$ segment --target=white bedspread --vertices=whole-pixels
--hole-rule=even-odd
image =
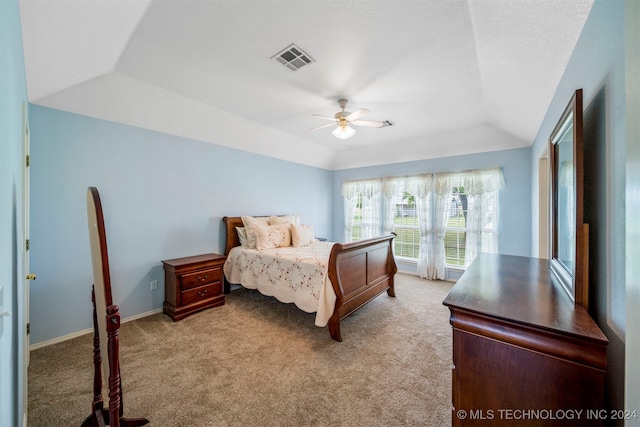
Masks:
[[[321,327],[326,326],[335,306],[336,296],[328,276],[328,262],[333,242],[314,242],[310,245],[303,247],[287,247],[261,250],[244,248],[239,246],[231,249],[224,265],[224,274],[230,283],[239,284],[246,288],[255,289],[265,295],[272,296],[285,303],[293,303],[299,308],[306,312],[316,312],[315,325]]]

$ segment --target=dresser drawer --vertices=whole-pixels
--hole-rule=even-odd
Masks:
[[[196,271],[196,272],[184,274],[181,277],[181,287],[182,291],[184,291],[197,287],[222,281],[222,267],[214,267],[214,268]]]
[[[195,303],[199,301],[211,298],[218,296],[222,293],[222,282],[218,282],[213,284],[206,285],[196,288],[181,292],[181,301],[182,305],[187,305]]]

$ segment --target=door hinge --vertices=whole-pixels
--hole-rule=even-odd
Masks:
[[[26,331],[27,335],[30,335],[30,323],[27,323],[26,326]]]
[[[30,155],[26,155],[26,167],[29,167],[30,165]]]
[[[26,239],[26,251],[29,251],[30,247],[30,240],[28,239]]]

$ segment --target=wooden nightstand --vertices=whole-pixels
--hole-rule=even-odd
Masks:
[[[165,300],[163,306],[163,312],[171,317],[175,322],[195,312],[207,308],[223,305],[225,300],[223,289],[223,267],[226,257],[218,254],[201,255],[162,261],[165,272]]]

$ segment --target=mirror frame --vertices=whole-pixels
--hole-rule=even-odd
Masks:
[[[113,306],[107,243],[103,212],[99,193],[96,187],[89,187],[87,191],[87,208],[89,235],[93,275],[95,308],[99,334],[100,350],[102,361],[104,384],[107,388],[110,376],[110,366],[112,362],[109,357],[109,353],[107,318],[109,314],[108,309]],[[108,388],[105,394],[109,393]]]
[[[551,269],[576,305],[588,306],[588,227],[584,222],[584,164],[583,153],[584,147],[583,132],[583,108],[582,89],[576,90],[549,138],[549,144],[551,179]],[[572,194],[575,210],[574,215],[575,233],[573,242],[575,255],[573,272],[558,258],[559,249],[558,240],[558,220],[561,210],[558,201],[560,169],[559,160],[559,142],[569,125],[573,125],[573,175],[574,189]]]

